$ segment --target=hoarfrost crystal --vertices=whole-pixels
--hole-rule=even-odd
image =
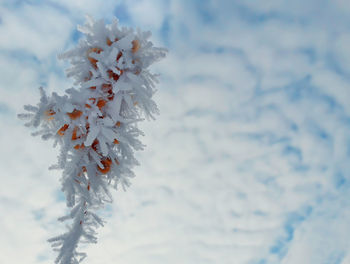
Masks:
[[[156,61],[166,56],[166,49],[154,47],[149,40],[150,32],[135,31],[129,28],[120,28],[116,18],[110,25],[106,25],[102,20],[96,21],[89,16],[86,25],[77,27],[87,37],[79,42],[78,47],[59,56],[59,58],[70,60],[72,67],[67,70],[67,76],[74,78],[77,88],[66,89],[66,95],[60,96],[55,93],[48,97],[43,88],[40,88],[41,98],[37,106],[27,105],[23,108],[29,113],[19,114],[20,118],[27,120],[26,126],[38,129],[33,135],[40,135],[44,140],[53,139],[55,145],[59,144],[61,148],[57,164],[49,168],[63,170],[61,181],[67,204],[71,209],[69,214],[59,219],[61,221],[72,220],[66,233],[50,239],[53,247],[59,253],[55,263],[64,264],[71,264],[80,263],[87,255],[77,251],[79,242],[96,243],[96,227],[103,226],[104,221],[93,212],[103,207],[104,203],[112,201],[110,187],[117,188],[120,184],[124,188],[129,185],[129,178],[134,176],[132,169],[138,163],[134,156],[134,150],[142,150],[144,146],[137,138],[144,133],[137,128],[137,123],[145,118],[152,118],[159,112],[152,98],[157,80],[157,76],[149,72],[147,68]]]

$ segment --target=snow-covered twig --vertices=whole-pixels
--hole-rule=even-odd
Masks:
[[[116,188],[121,184],[123,188],[129,185],[129,178],[134,176],[132,169],[138,163],[134,156],[134,151],[143,149],[143,145],[137,138],[144,133],[138,129],[137,124],[143,117],[152,118],[159,112],[153,98],[156,76],[148,71],[148,67],[156,61],[164,57],[166,53],[165,49],[154,47],[149,40],[150,32],[135,31],[129,28],[120,28],[116,19],[109,25],[105,25],[103,20],[96,21],[89,16],[86,25],[77,27],[87,38],[80,40],[78,47],[59,56],[59,58],[70,60],[72,67],[67,70],[67,75],[74,78],[77,88],[66,89],[66,95],[60,96],[55,93],[48,97],[43,88],[40,88],[41,99],[37,106],[26,105],[25,109],[28,113],[18,115],[22,119],[27,120],[26,126],[37,128],[33,135],[40,135],[44,140],[51,139],[61,146],[57,164],[50,168],[63,170],[61,179],[62,189],[66,196],[67,206],[71,208],[70,214],[59,219],[62,221],[71,220],[72,222],[65,234],[49,239],[53,247],[59,253],[55,263],[62,264],[71,264],[80,263],[86,255],[77,251],[79,242],[96,243],[96,228],[103,225],[103,221],[93,211],[103,207],[106,202],[112,202],[112,197],[109,191],[110,187]]]

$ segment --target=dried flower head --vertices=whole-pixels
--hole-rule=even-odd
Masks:
[[[154,47],[149,40],[150,32],[135,31],[129,28],[120,28],[116,19],[109,25],[105,25],[104,20],[95,21],[89,16],[86,24],[77,28],[87,37],[79,41],[78,47],[59,56],[59,58],[70,60],[72,67],[67,70],[67,76],[75,78],[75,85],[79,88],[71,88],[66,91],[66,95],[60,96],[55,93],[48,97],[41,87],[41,99],[37,106],[27,105],[23,108],[29,112],[18,116],[29,121],[25,125],[40,129],[32,135],[41,135],[44,140],[51,139],[61,146],[58,163],[50,168],[63,170],[61,181],[62,185],[62,190],[65,194],[68,207],[72,208],[70,214],[61,218],[60,221],[73,220],[65,234],[50,239],[55,250],[59,252],[55,263],[66,264],[79,263],[87,254],[76,251],[79,241],[96,243],[96,228],[103,225],[103,220],[92,211],[103,207],[105,202],[112,202],[112,197],[109,191],[110,187],[116,188],[121,184],[123,188],[129,185],[129,178],[134,176],[132,169],[138,163],[134,156],[134,151],[143,149],[143,145],[137,138],[144,133],[137,128],[137,123],[145,118],[152,118],[158,111],[156,104],[152,99],[155,90],[156,76],[148,71],[148,67],[156,61],[166,56],[166,49]]]

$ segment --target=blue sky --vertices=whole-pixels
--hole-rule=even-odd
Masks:
[[[54,257],[46,240],[65,228],[55,220],[67,210],[60,194],[59,173],[46,170],[55,161],[57,153],[50,143],[31,137],[30,133],[16,117],[25,104],[38,102],[39,96],[38,87],[42,85],[50,92],[55,91],[61,94],[74,83],[65,77],[64,70],[69,66],[67,62],[57,60],[58,54],[77,44],[80,35],[75,25],[84,23],[86,13],[110,21],[116,15],[121,24],[152,31],[154,44],[169,49],[167,58],[151,68],[161,74],[156,98],[161,114],[156,120],[141,125],[147,135],[142,139],[148,148],[138,155],[141,164],[129,190],[114,193],[114,203],[104,211],[107,223],[99,232],[99,244],[87,247],[88,263],[174,263],[281,264],[302,263],[343,264],[350,263],[350,246],[348,237],[350,233],[350,162],[350,4],[345,0],[276,1],[184,1],[162,0],[100,1],[88,0],[14,1],[4,0],[0,5],[0,117],[3,128],[0,133],[0,165],[2,169],[0,192],[0,234],[0,263],[51,263]]]

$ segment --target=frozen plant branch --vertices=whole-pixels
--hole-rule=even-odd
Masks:
[[[106,202],[112,202],[112,197],[109,191],[111,187],[115,189],[121,184],[123,188],[129,186],[129,178],[134,176],[132,169],[138,163],[134,156],[134,150],[142,150],[144,146],[137,138],[144,133],[137,128],[137,123],[145,118],[152,118],[159,112],[152,97],[155,92],[156,75],[149,72],[148,67],[153,63],[164,57],[166,53],[166,49],[154,47],[149,40],[150,32],[135,31],[129,28],[120,28],[116,19],[109,25],[105,25],[103,20],[96,21],[92,18],[88,17],[86,24],[77,28],[85,35],[76,48],[60,55],[60,59],[68,59],[73,66],[67,70],[67,77],[74,77],[76,88],[67,89],[65,95],[61,96],[55,93],[48,97],[43,88],[40,88],[41,98],[37,106],[27,105],[23,107],[28,113],[17,115],[22,119],[26,120],[26,126],[35,128],[34,136],[40,135],[44,140],[53,139],[55,145],[60,144],[60,152],[57,163],[50,168],[63,170],[61,180],[62,190],[65,194],[67,205],[71,209],[69,214],[59,219],[61,221],[71,221],[65,234],[49,239],[58,256],[55,262],[59,264],[73,264],[80,263],[87,255],[77,251],[79,242],[97,243],[96,229],[105,222],[93,212],[103,207]]]

